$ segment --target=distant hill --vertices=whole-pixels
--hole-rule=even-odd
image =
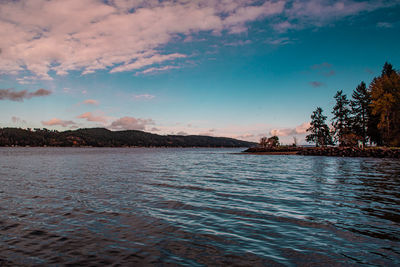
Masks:
[[[113,147],[137,146],[144,147],[250,147],[255,145],[255,143],[238,140],[232,138],[191,135],[186,136],[178,135],[159,135],[135,130],[117,131],[113,131],[103,128],[89,128],[59,132],[54,130],[40,129],[29,130],[17,128],[0,128],[0,146],[62,146],[66,147],[73,146]]]

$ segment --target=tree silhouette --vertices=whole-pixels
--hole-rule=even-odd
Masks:
[[[367,144],[368,123],[371,113],[371,107],[370,109],[371,99],[370,94],[368,91],[364,82],[361,82],[356,88],[353,92],[352,97],[353,98],[350,102],[352,116],[351,121],[352,125],[351,126],[354,133],[362,138],[363,147]]]
[[[335,116],[332,118],[333,132],[334,140],[339,142],[339,145],[345,145],[346,141],[346,135],[351,133],[350,110],[348,105],[350,103],[345,94],[344,95],[342,90],[339,90],[334,97],[336,101],[332,114]]]
[[[331,135],[329,129],[329,128],[325,122],[327,117],[322,114],[323,110],[319,107],[318,106],[311,116],[310,128],[307,129],[307,132],[310,132],[310,134],[306,136],[306,141],[309,142],[313,142],[315,143],[317,147],[322,146],[330,145],[333,144]]]

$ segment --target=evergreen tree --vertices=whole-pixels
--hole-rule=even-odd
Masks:
[[[379,118],[377,126],[382,137],[384,145],[400,146],[400,74],[393,69],[392,65],[386,62],[383,68],[381,76],[377,77],[371,82],[370,87],[372,101],[371,105],[372,109],[372,114],[377,116]]]
[[[378,115],[372,113],[372,109],[370,105],[371,114],[369,116],[367,128],[367,133],[370,143],[374,143],[379,146],[382,146],[383,144],[382,136],[378,128],[379,120],[380,119]]]
[[[338,141],[340,146],[346,145],[346,135],[351,134],[351,123],[350,116],[349,101],[346,96],[341,89],[339,90],[334,97],[336,101],[336,105],[334,106],[332,114],[335,116],[332,119],[332,124],[334,128],[333,134],[335,141]]]
[[[322,146],[330,145],[333,144],[331,135],[329,129],[329,128],[325,122],[327,117],[322,114],[323,110],[319,107],[317,107],[317,108],[313,113],[311,116],[310,128],[307,129],[307,132],[310,132],[310,134],[306,136],[306,141],[309,142],[315,142],[315,143],[317,147]]]
[[[362,142],[365,147],[367,142],[368,124],[371,112],[370,103],[371,105],[371,98],[369,93],[364,82],[361,82],[356,88],[353,92],[352,97],[353,98],[350,102],[352,114],[351,123],[351,127],[354,133],[362,138]]]

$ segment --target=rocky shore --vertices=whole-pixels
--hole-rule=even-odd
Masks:
[[[394,148],[372,147],[361,149],[363,148],[349,147],[286,147],[266,148],[254,147],[248,149],[244,151],[245,153],[256,154],[267,154],[272,155],[277,154],[281,155],[284,154],[290,155],[291,154],[299,155],[322,156],[351,157],[365,157],[388,158],[400,158],[400,148]]]

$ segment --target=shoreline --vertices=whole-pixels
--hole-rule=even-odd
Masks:
[[[298,152],[296,151],[285,151],[287,152],[281,151],[270,151],[266,152],[242,152],[237,154],[241,154],[258,155],[298,155]]]
[[[286,147],[266,148],[254,147],[246,150],[242,152],[242,154],[263,155],[291,155],[314,156],[322,156],[345,157],[362,157],[385,158],[400,158],[400,148],[371,147],[364,148],[348,147]]]

